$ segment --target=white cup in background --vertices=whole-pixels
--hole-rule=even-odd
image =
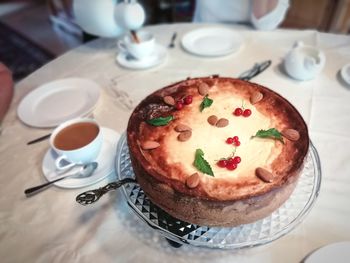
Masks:
[[[147,31],[140,31],[136,33],[140,42],[141,43],[137,43],[133,40],[131,35],[129,34],[125,36],[120,40],[117,43],[119,50],[126,53],[130,54],[133,57],[138,60],[141,60],[148,57],[154,52],[155,48],[155,40],[154,35]]]
[[[50,146],[59,156],[55,162],[56,168],[59,170],[64,170],[72,167],[78,164],[85,164],[93,161],[97,158],[102,146],[103,141],[101,128],[95,120],[87,118],[79,118],[67,121],[58,126],[52,133],[50,140]]]

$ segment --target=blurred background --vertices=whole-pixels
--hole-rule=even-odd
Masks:
[[[85,42],[89,39],[76,24],[72,10],[72,0],[0,0],[0,61],[4,62],[13,72],[14,79],[18,81],[49,61],[69,50]],[[324,32],[330,32],[340,34],[350,34],[350,0],[290,0],[290,8],[281,28],[314,29]],[[152,24],[182,22],[191,22],[196,0],[139,0],[146,11],[146,24]]]

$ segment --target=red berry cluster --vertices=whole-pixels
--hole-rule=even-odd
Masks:
[[[234,144],[234,146],[240,146],[240,144],[239,137],[237,136],[233,136],[235,137],[230,137],[226,139],[226,143],[229,144]]]
[[[239,156],[235,156],[227,159],[222,159],[217,162],[217,165],[222,168],[225,168],[229,170],[234,170],[236,169],[238,164],[241,162],[241,158]]]
[[[217,165],[222,168],[225,168],[229,170],[234,170],[236,169],[238,164],[241,162],[241,158],[238,156],[233,156],[231,157],[222,159],[217,162]],[[228,144],[232,144],[237,147],[240,146],[239,136],[233,136],[233,137],[229,137],[226,139],[226,143]]]
[[[237,116],[249,117],[251,114],[252,113],[250,109],[244,109],[244,110],[241,108],[236,108],[233,113],[236,117]]]
[[[188,105],[192,103],[193,99],[193,96],[191,95],[189,95],[185,97],[184,98],[177,101],[175,105],[175,107],[177,110],[181,110],[184,106],[184,105]]]

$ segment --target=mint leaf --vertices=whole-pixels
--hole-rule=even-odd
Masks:
[[[214,174],[211,167],[208,162],[204,159],[204,153],[201,149],[197,149],[195,153],[195,155],[194,166],[200,171],[211,176],[214,176]]]
[[[173,116],[168,116],[166,117],[160,117],[147,120],[146,122],[151,125],[156,126],[164,126],[168,124],[168,123],[174,119]]]
[[[276,139],[284,143],[282,135],[277,129],[273,128],[266,130],[262,130],[262,129],[257,132],[252,138],[256,137],[265,138],[269,138]]]
[[[200,110],[201,112],[206,108],[211,106],[213,102],[213,100],[207,97],[209,96],[207,94],[203,99],[202,103],[200,105]]]

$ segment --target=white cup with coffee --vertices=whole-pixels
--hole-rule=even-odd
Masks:
[[[136,33],[139,41],[139,43],[136,42],[130,34],[126,35],[120,40],[117,43],[119,50],[126,53],[131,55],[133,57],[138,60],[141,60],[151,56],[155,49],[155,40],[154,35],[147,31],[140,31]]]
[[[103,140],[101,128],[95,120],[87,118],[77,118],[65,122],[58,126],[52,133],[50,140],[50,145],[52,148],[59,156],[55,161],[56,168],[59,170],[64,170],[72,167],[78,164],[85,164],[93,161],[97,158],[102,146]]]

